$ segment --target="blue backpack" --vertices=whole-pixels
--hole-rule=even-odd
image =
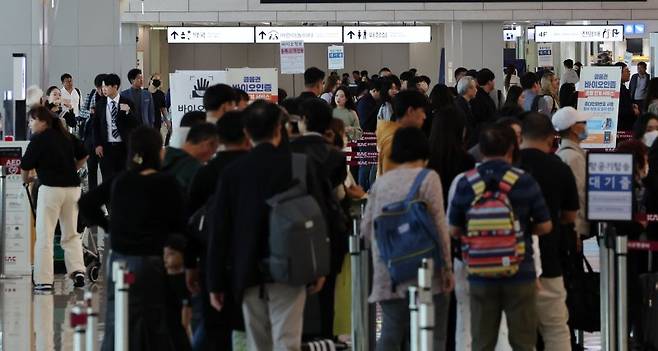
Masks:
[[[428,210],[427,204],[423,201],[418,199],[418,194],[420,187],[430,170],[424,168],[416,178],[405,200],[387,205],[383,208],[381,215],[374,219],[375,237],[381,257],[388,269],[393,285],[393,290],[399,284],[416,278],[423,258],[434,258],[434,266],[436,270],[440,269],[443,262],[436,227],[433,219]]]

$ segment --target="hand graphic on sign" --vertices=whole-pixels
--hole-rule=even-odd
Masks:
[[[192,95],[195,98],[202,98],[205,94],[205,92],[209,86],[210,82],[207,79],[203,78],[198,78],[193,90]]]

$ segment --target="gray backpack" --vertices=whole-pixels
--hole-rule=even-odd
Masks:
[[[293,180],[297,181],[295,185],[283,192],[278,194],[267,200],[267,204],[271,207],[269,230],[269,256],[264,261],[264,272],[272,282],[294,285],[304,285],[315,281],[319,277],[328,275],[330,271],[330,243],[325,219],[322,211],[316,200],[308,192],[306,181],[306,156],[302,154],[292,154],[292,161]]]

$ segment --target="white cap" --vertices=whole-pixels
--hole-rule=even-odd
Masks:
[[[569,128],[575,124],[579,122],[584,122],[588,120],[589,116],[585,114],[580,112],[572,107],[564,107],[555,112],[552,118],[552,122],[554,127],[557,131],[563,131]]]

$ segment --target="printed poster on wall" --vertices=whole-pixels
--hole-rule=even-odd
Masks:
[[[262,99],[275,103],[278,101],[278,73],[276,68],[229,68],[227,71],[227,84],[244,91],[249,95],[251,101]]]
[[[4,241],[4,255],[5,273],[12,275],[30,275],[32,262],[31,257],[31,217],[29,203],[21,176],[20,164],[22,155],[27,146],[28,141],[18,141],[14,142],[0,142],[0,162],[7,170],[6,183],[6,197],[4,203],[6,211],[6,223],[0,236]]]
[[[552,49],[553,49],[552,43],[537,43],[538,61],[538,67],[554,67],[553,60]]]
[[[174,130],[180,126],[180,121],[185,113],[192,111],[203,111],[203,97],[207,88],[213,85],[226,82],[226,71],[178,71],[170,74],[171,116]]]
[[[619,67],[609,67],[587,66],[582,68],[579,85],[578,98],[578,110],[590,116],[587,125],[588,137],[582,144],[583,148],[597,149],[616,148],[616,142],[620,89],[621,71]]]
[[[337,70],[344,69],[344,46],[333,45],[328,47],[328,70]]]
[[[301,40],[293,40],[289,41],[280,41],[280,56],[281,74],[293,74],[304,73],[305,69],[304,52],[304,42]]]

